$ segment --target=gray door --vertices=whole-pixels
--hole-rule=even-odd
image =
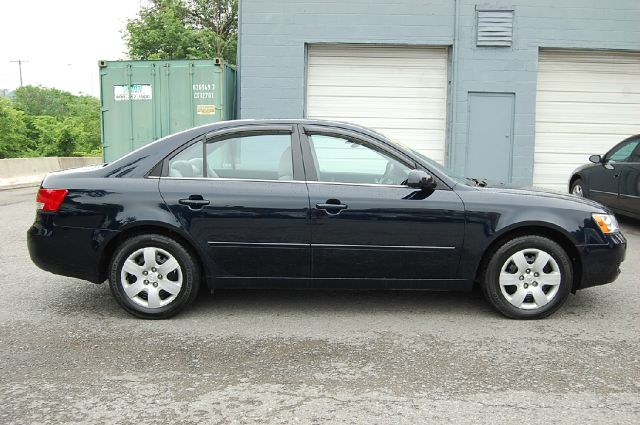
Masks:
[[[469,93],[468,143],[467,148],[466,170],[465,174],[469,177],[507,183],[511,181],[512,167],[513,128],[514,110],[514,93]]]

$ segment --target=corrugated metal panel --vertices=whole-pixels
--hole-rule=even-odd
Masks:
[[[534,175],[534,185],[566,192],[571,172],[580,165],[587,163],[589,155],[604,153],[620,141],[629,136],[640,133],[640,54],[616,52],[543,50],[539,55],[536,110],[536,133]]]
[[[513,37],[513,20],[514,12],[511,10],[477,10],[477,46],[511,46]]]
[[[106,162],[110,162],[161,137],[192,127],[218,121],[235,118],[235,69],[226,64],[222,65],[211,60],[179,60],[175,61],[104,61],[100,63],[103,156]]]
[[[439,162],[444,162],[446,122],[447,84],[447,52],[445,48],[396,47],[337,45],[317,45],[308,47],[307,94],[307,117],[311,118],[347,121],[370,127],[419,151]]]

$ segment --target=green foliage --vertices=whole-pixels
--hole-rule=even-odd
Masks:
[[[197,59],[221,57],[228,63],[235,63],[237,44],[237,20],[238,0],[151,0],[150,5],[141,9],[136,18],[127,22],[124,38],[128,46],[129,54],[132,59],[145,60]]]
[[[60,90],[40,87],[26,86],[17,89],[13,100],[0,99],[0,158],[13,157],[54,156],[101,156],[100,121],[100,104],[98,99],[84,95],[77,96]]]
[[[66,114],[65,107],[72,102],[73,96],[71,93],[61,91],[53,88],[49,89],[44,89],[40,87],[32,86],[25,86],[16,90],[13,99],[13,103],[16,109],[22,110],[25,114],[37,116],[41,115],[56,116],[62,116]]]
[[[22,112],[12,108],[11,101],[6,98],[0,98],[0,159],[5,158],[18,156],[26,143],[26,126]]]

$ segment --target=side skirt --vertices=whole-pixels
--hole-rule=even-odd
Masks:
[[[439,291],[470,291],[473,286],[473,281],[464,279],[432,279],[401,279],[397,280],[385,279],[361,279],[319,278],[315,279],[307,278],[289,278],[271,277],[267,278],[225,277],[223,278],[216,278],[207,282],[210,290],[221,288],[228,289],[292,289],[365,290],[416,290]]]

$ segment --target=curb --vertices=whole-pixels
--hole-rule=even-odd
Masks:
[[[39,187],[40,183],[41,182],[30,182],[26,183],[23,183],[7,185],[0,185],[0,192],[3,191],[15,189],[27,188],[32,187]]]

